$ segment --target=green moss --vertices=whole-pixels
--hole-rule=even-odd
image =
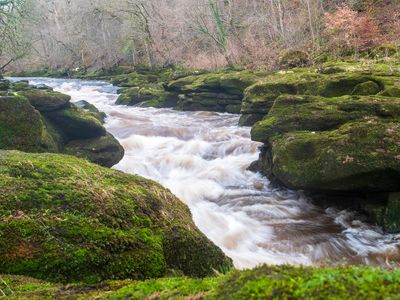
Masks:
[[[15,96],[4,97],[0,97],[0,149],[18,149],[33,152],[51,151],[54,147],[50,146],[54,143],[51,139],[42,120],[40,113],[34,109],[26,98]]]
[[[72,141],[65,145],[63,153],[77,156],[78,157],[83,158],[100,165],[108,167],[111,167],[118,163],[124,156],[124,149],[112,135],[108,134],[107,135],[94,138],[90,139],[80,140],[76,140]]]
[[[273,74],[246,89],[241,111],[243,115],[241,119],[241,124],[250,125],[256,122],[252,129],[252,139],[264,143],[265,147],[257,166],[259,171],[292,188],[328,191],[359,191],[363,190],[376,191],[396,191],[400,187],[394,182],[399,179],[398,158],[397,128],[394,124],[400,119],[400,102],[397,96],[398,74],[385,64],[362,65],[362,63],[345,63],[328,63],[317,69],[311,68],[299,68]],[[330,68],[334,68],[336,72],[324,72]],[[369,134],[363,133],[369,129]]]
[[[20,91],[29,90],[33,88],[30,86],[28,81],[17,81],[19,82],[12,83],[11,88],[15,91]]]
[[[380,95],[390,97],[394,97],[399,98],[400,96],[400,88],[398,87],[390,87],[384,90],[384,91],[380,93]]]
[[[400,291],[400,273],[396,270],[391,272],[386,270],[363,267],[323,268],[296,267],[290,266],[281,266],[271,267],[265,266],[254,270],[239,272],[235,272],[227,276],[217,287],[215,297],[217,299],[235,299],[239,300],[256,299],[384,299],[387,297],[397,295]]]
[[[311,190],[352,191],[394,191],[400,189],[400,162],[398,155],[400,148],[397,142],[400,138],[398,125],[397,121],[381,120],[374,118],[367,118],[362,120],[348,123],[335,130],[323,132],[291,132],[284,135],[276,136],[271,139],[272,172],[281,182],[290,187]]]
[[[376,96],[346,96],[335,98],[327,98],[315,96],[300,96],[282,95],[276,99],[268,114],[264,119],[253,126],[252,133],[253,140],[267,143],[270,138],[276,135],[293,131],[324,131],[336,128],[350,121],[360,119],[364,117],[373,116],[389,118],[400,118],[400,100],[391,98]]]
[[[398,270],[386,270],[377,268],[352,266],[324,268],[312,267],[277,266],[263,266],[252,270],[231,272],[227,275],[199,280],[181,277],[142,281],[110,281],[95,285],[75,285],[61,286],[39,281],[24,277],[2,276],[14,293],[11,299],[53,299],[57,297],[63,299],[177,299],[235,299],[239,300],[258,299],[347,299],[351,300],[374,299],[396,299],[400,291],[400,275]]]
[[[33,107],[42,112],[49,112],[61,109],[67,107],[70,100],[70,96],[61,93],[45,90],[26,90],[20,91],[17,94],[27,98]]]
[[[373,81],[366,81],[368,82],[361,83],[357,85],[354,89],[352,93],[354,95],[373,95],[378,94],[381,90],[380,86],[375,82]]]
[[[303,67],[307,66],[310,62],[310,60],[308,54],[304,52],[300,51],[289,51],[282,56],[279,63],[280,67],[284,69],[287,69],[299,67]]]
[[[106,131],[99,120],[92,115],[86,112],[82,109],[73,104],[69,104],[69,107],[63,109],[45,113],[44,116],[52,122],[66,137],[69,141],[79,139],[93,138],[105,135]]]
[[[188,275],[201,276],[212,274],[213,270],[231,266],[230,260],[200,232],[192,222],[189,209],[168,191],[152,181],[97,166],[74,157],[51,154],[27,154],[20,152],[0,151],[0,270],[7,273],[26,275],[41,279],[66,282],[77,281],[95,282],[106,279],[142,278],[159,277],[164,275],[167,269],[174,269]]]
[[[80,100],[80,101],[74,103],[77,105],[77,106],[83,109],[87,112],[88,112],[103,124],[104,124],[105,120],[106,116],[107,117],[105,113],[98,110],[95,106],[88,102],[84,100]]]
[[[0,91],[4,91],[8,90],[10,86],[10,82],[7,80],[1,79],[0,82]]]

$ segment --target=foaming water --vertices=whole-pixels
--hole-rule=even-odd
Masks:
[[[383,234],[379,228],[368,225],[354,218],[354,213],[331,208],[323,210],[313,205],[301,194],[289,190],[271,188],[267,179],[258,174],[247,171],[249,164],[257,158],[260,144],[250,141],[250,128],[237,126],[239,117],[235,115],[204,112],[179,112],[168,109],[160,109],[118,106],[114,105],[117,88],[104,82],[39,78],[28,78],[32,84],[46,84],[61,92],[71,95],[73,101],[86,100],[108,115],[105,126],[124,146],[126,153],[124,158],[115,168],[128,173],[134,173],[157,181],[168,188],[190,207],[195,222],[200,229],[232,259],[238,268],[250,268],[262,263],[277,264],[287,263],[307,265],[341,261],[345,260],[350,263],[384,264],[390,261],[400,262],[399,248],[400,235]]]

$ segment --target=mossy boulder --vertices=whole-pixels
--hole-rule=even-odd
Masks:
[[[299,131],[273,137],[270,141],[270,152],[263,160],[264,168],[269,168],[269,172],[282,183],[290,188],[318,191],[353,191],[364,192],[387,191],[387,192],[400,190],[400,139],[400,128],[398,122],[381,120],[374,118],[366,118],[362,120],[347,123],[335,130],[318,132]]]
[[[10,86],[10,82],[8,80],[0,79],[0,91],[4,91],[8,90]]]
[[[333,74],[324,74],[319,72],[319,69],[313,69],[295,69],[291,71],[282,71],[269,75],[246,89],[241,110],[242,115],[241,124],[250,126],[254,124],[250,122],[260,120],[260,114],[266,116],[277,98],[281,95],[287,94],[296,95],[307,95],[322,96],[328,98],[350,95],[375,95],[387,88],[393,87],[394,83],[390,77],[384,76],[377,76],[358,71],[354,72],[349,72],[345,69],[341,72]]]
[[[46,151],[53,151],[55,147],[54,142],[47,129],[39,112],[32,107],[26,98],[19,96],[0,96],[0,149],[17,149],[25,151],[39,152]]]
[[[24,88],[17,92],[12,89],[15,83],[5,92],[5,96],[0,95],[0,149],[15,150],[30,152],[48,152],[63,153],[63,152],[85,158],[98,164],[110,167],[122,159],[124,152],[118,141],[108,134],[103,126],[105,114],[101,113],[92,105],[86,102],[80,104],[84,106],[85,110],[69,102],[70,97],[46,88],[40,89],[33,88],[29,90]],[[22,82],[25,87],[26,82]]]
[[[379,93],[380,91],[381,93],[381,88],[378,83],[377,83],[373,81],[368,81],[359,84],[356,86],[355,87],[352,93],[354,95],[374,95]]]
[[[50,112],[45,113],[45,117],[49,119],[52,123],[56,125],[59,130],[63,133],[68,141],[74,140],[95,138],[96,137],[103,136],[107,133],[105,129],[97,118],[90,114],[85,112],[85,111],[74,104],[69,103],[67,108]]]
[[[34,107],[41,112],[49,112],[59,110],[68,106],[71,97],[67,95],[57,92],[42,90],[30,89],[32,90],[19,91],[17,94],[27,98],[33,107]]]
[[[271,137],[285,133],[299,131],[325,131],[337,128],[347,122],[371,116],[396,119],[400,117],[400,99],[380,96],[345,96],[332,98],[328,98],[317,96],[304,96],[280,95],[274,102],[267,116],[261,121],[255,124],[252,129],[252,138],[257,141],[267,143]]]
[[[302,51],[298,51],[294,50],[295,51],[290,51],[284,54],[281,58],[279,62],[279,66],[283,69],[287,69],[299,67],[303,67],[307,66],[310,62],[310,60],[308,54]]]
[[[76,105],[81,108],[88,112],[103,124],[104,124],[105,120],[107,116],[104,112],[99,111],[95,106],[88,102],[84,100],[79,100],[81,101],[75,102],[75,106]]]
[[[252,128],[252,139],[264,143],[259,161],[251,166],[272,179],[293,189],[303,189],[308,191],[358,193],[365,192],[394,192],[400,190],[400,139],[398,123],[400,116],[400,98],[394,97],[398,82],[398,76],[392,74],[383,66],[377,66],[378,72],[369,72],[359,69],[352,65],[338,64],[343,71],[330,74],[325,74],[313,69],[299,69],[273,74],[246,89],[244,101],[242,105],[242,123],[257,121]]]
[[[386,202],[382,203],[371,203],[365,206],[364,210],[369,214],[371,221],[375,222],[377,225],[382,226],[385,231],[391,233],[400,233],[400,221],[399,217],[400,213],[400,192],[397,193],[389,193],[388,197]]]
[[[29,83],[29,81],[22,80],[20,81],[19,81],[12,83],[11,87],[13,91],[19,91],[28,90],[32,89],[32,87]]]
[[[102,167],[74,157],[55,154],[29,154],[13,151],[0,151],[0,268],[4,273],[25,275],[52,281],[71,282],[76,281],[95,282],[106,279],[121,279],[128,278],[139,279],[161,277],[170,269],[192,276],[203,276],[213,274],[214,270],[221,270],[231,267],[231,261],[197,229],[192,220],[189,208],[168,191],[155,182]]]
[[[110,134],[106,134],[106,135],[89,139],[78,140],[74,140],[65,145],[64,148],[63,153],[74,155],[78,157],[83,158],[100,165],[107,167],[111,167],[118,163],[124,156],[124,149],[116,139]]]
[[[179,95],[179,99],[177,103],[177,109],[191,111],[200,110],[239,113],[242,100],[245,88],[255,83],[263,73],[259,73],[250,71],[221,71],[216,72],[183,77],[168,83],[164,88],[168,91],[173,92]]]
[[[161,98],[168,93],[163,90],[159,88],[149,87],[141,87],[143,88],[136,87],[131,88],[127,88],[122,90],[120,95],[115,104],[121,105],[125,105],[132,106],[138,105],[144,102],[152,101],[156,105],[154,106],[159,106]]]

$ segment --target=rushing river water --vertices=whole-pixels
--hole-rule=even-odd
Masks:
[[[235,262],[236,267],[243,268],[253,267],[262,263],[277,264],[286,263],[310,265],[334,261],[345,261],[353,263],[384,264],[390,261],[400,261],[399,249],[400,235],[384,235],[379,229],[355,220],[352,211],[341,211],[331,208],[324,210],[313,205],[301,194],[288,190],[271,188],[267,179],[246,170],[250,163],[258,158],[258,144],[250,140],[250,128],[237,127],[239,116],[235,115],[205,112],[180,112],[167,109],[160,109],[118,106],[114,105],[117,95],[117,88],[104,82],[39,78],[28,78],[32,84],[45,84],[52,87],[56,90],[72,96],[72,101],[86,100],[108,115],[105,126],[124,146],[126,153],[124,158],[115,168],[128,173],[134,173],[157,181],[168,188],[190,207],[196,225]]]

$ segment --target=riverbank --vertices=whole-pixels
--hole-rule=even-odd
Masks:
[[[320,268],[281,266],[270,267],[265,266],[247,271],[234,271],[225,275],[200,279],[193,279],[185,277],[173,277],[154,280],[140,281],[107,281],[97,285],[70,284],[66,286],[54,284],[20,276],[1,276],[0,286],[2,291],[11,299],[135,299],[219,299],[235,299],[239,300],[256,299],[352,299],[356,300],[385,299],[396,299],[400,291],[400,275],[398,270],[386,270],[367,267],[348,267]]]

